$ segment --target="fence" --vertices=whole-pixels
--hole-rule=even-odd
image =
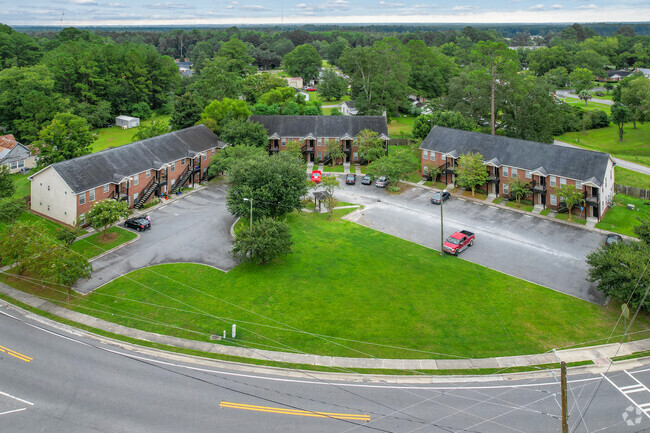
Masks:
[[[650,197],[650,190],[634,187],[627,186],[623,185],[615,184],[615,192],[648,200]]]

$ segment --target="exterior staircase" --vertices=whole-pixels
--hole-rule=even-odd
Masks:
[[[179,178],[178,179],[173,188],[171,189],[170,194],[172,194],[176,192],[182,188],[186,184],[190,177],[194,172],[191,168],[189,164],[188,164],[186,168]]]

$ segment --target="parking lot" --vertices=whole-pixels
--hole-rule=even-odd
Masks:
[[[92,262],[93,274],[91,280],[79,280],[75,288],[78,292],[87,293],[116,278],[133,270],[157,264],[183,262],[200,263],[228,271],[237,264],[230,252],[232,241],[230,229],[236,218],[227,211],[225,203],[225,184],[211,184],[205,188],[174,201],[162,205],[149,212],[152,222],[152,228],[140,233],[140,239]]]
[[[604,235],[527,214],[490,206],[489,202],[477,203],[454,196],[444,204],[443,216],[445,237],[456,231],[467,230],[477,233],[474,245],[461,253],[459,258],[485,266],[594,303],[603,304],[607,298],[586,280],[587,272],[586,255],[600,246],[604,240]],[[364,209],[355,212],[346,217],[351,221],[431,248],[440,249],[440,206],[429,203],[432,191],[414,187],[398,195],[393,195],[373,185],[362,185],[360,175],[355,185],[345,185],[345,176],[340,176],[341,189],[335,193],[340,200],[364,205]]]

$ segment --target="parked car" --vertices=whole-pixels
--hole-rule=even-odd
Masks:
[[[347,174],[346,177],[346,184],[353,185],[356,183],[356,175],[354,174]]]
[[[322,182],[321,181],[322,173],[320,170],[314,170],[311,175],[311,181],[318,183]]]
[[[312,92],[318,90],[314,87],[312,86],[308,86],[303,89],[308,92]]]
[[[456,256],[461,252],[470,246],[472,246],[475,239],[475,234],[466,230],[462,230],[462,231],[454,233],[446,239],[443,245],[443,251]]]
[[[134,218],[130,218],[125,221],[124,226],[130,228],[134,229],[138,231],[143,231],[151,228],[151,222],[144,217],[136,217]]]
[[[388,176],[380,176],[375,183],[376,186],[382,188],[383,188],[387,187],[390,183]]]
[[[434,204],[441,204],[441,201],[444,202],[451,198],[451,194],[447,191],[442,191],[440,192],[435,192],[431,198],[431,203]]]
[[[623,240],[621,236],[617,234],[608,234],[605,240],[605,246],[607,247],[612,245],[616,243],[622,242]]]
[[[364,185],[371,185],[372,183],[372,177],[370,174],[366,174],[363,178],[361,182]]]

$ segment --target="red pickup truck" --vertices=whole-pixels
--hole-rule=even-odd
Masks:
[[[470,246],[472,246],[475,239],[475,234],[466,230],[462,230],[462,231],[454,233],[446,239],[443,245],[443,250],[446,252],[457,256],[459,253]]]

